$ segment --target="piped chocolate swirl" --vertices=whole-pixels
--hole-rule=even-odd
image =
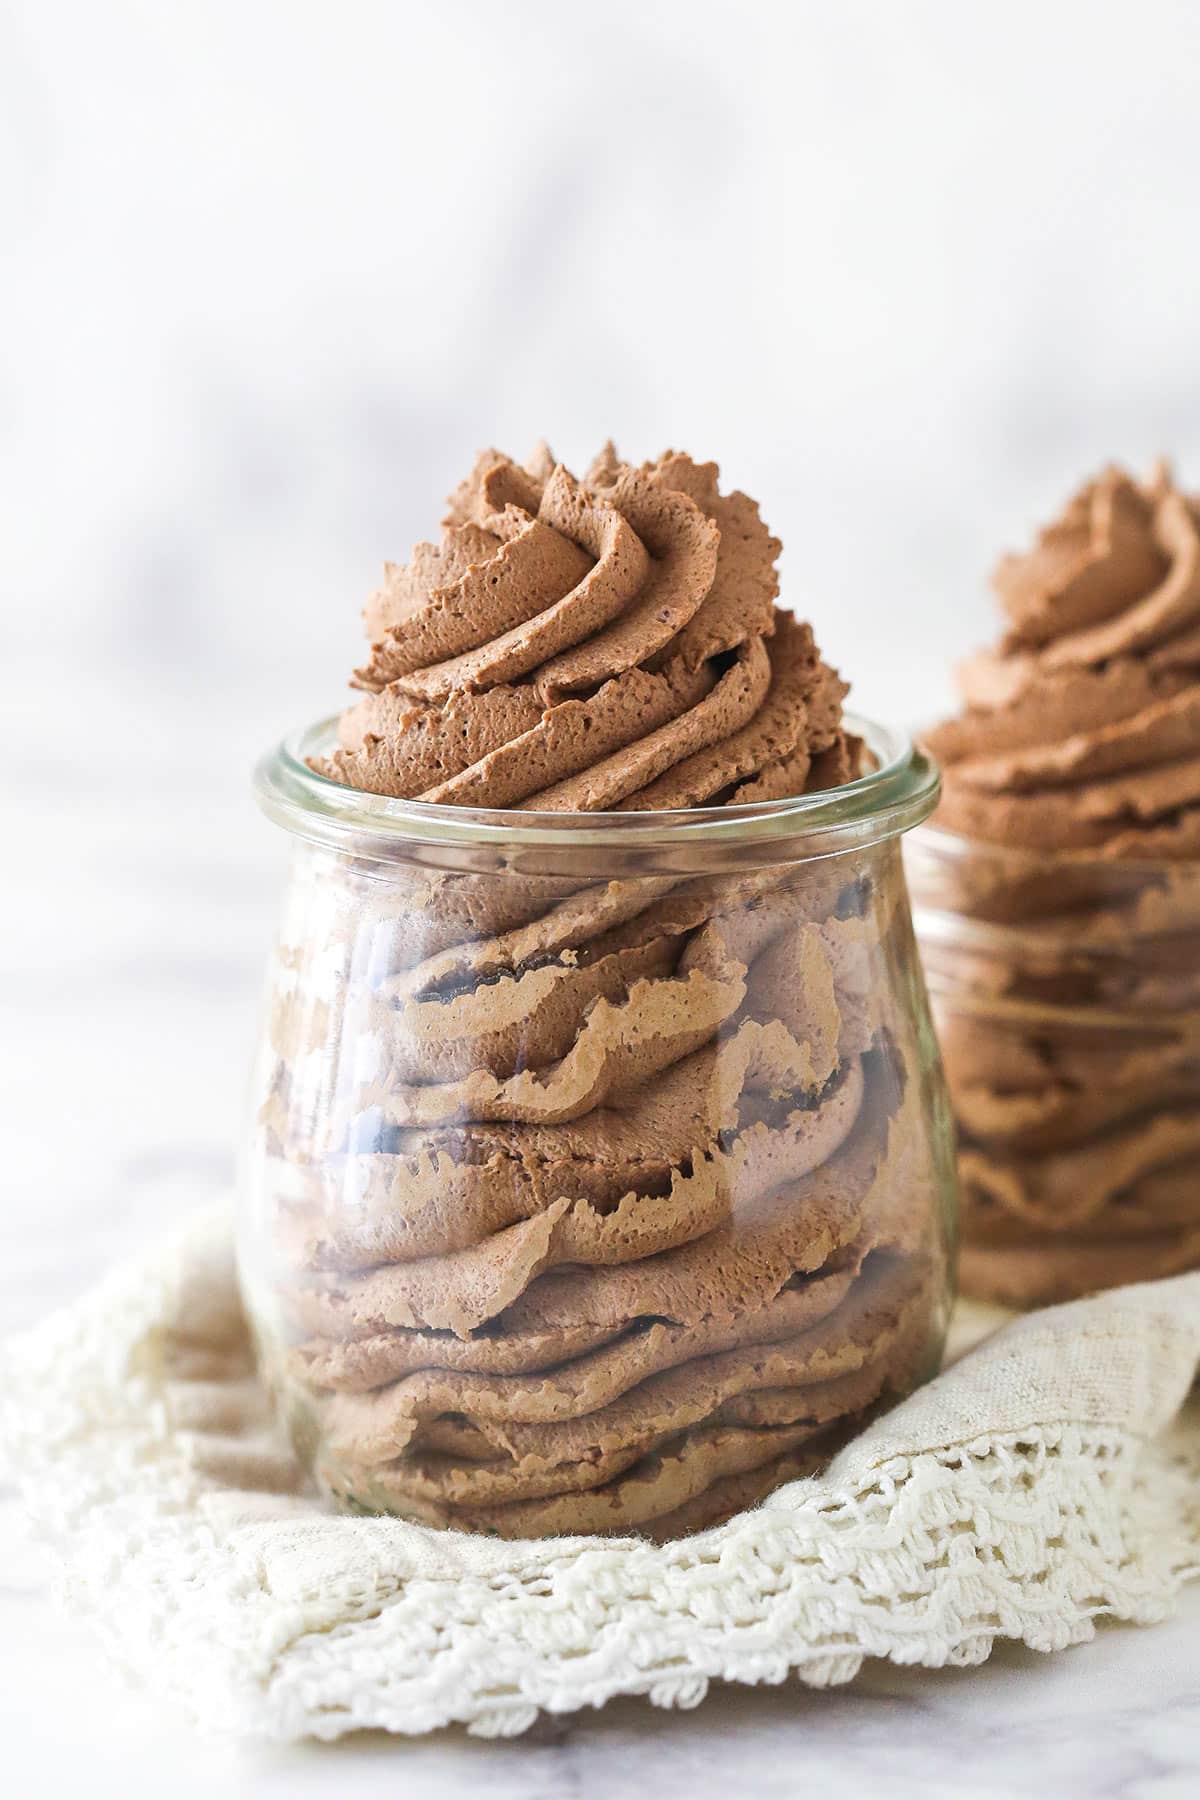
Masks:
[[[1194,857],[1200,854],[1200,508],[1161,469],[1144,485],[1112,467],[1082,489],[1028,551],[1003,558],[995,583],[1010,624],[997,649],[971,659],[960,672],[965,711],[926,735],[945,772],[940,820],[949,829],[1014,848],[1086,851],[1112,858]]]
[[[783,798],[857,773],[859,747],[841,725],[845,684],[819,657],[810,628],[776,608],[778,544],[745,494],[719,492],[717,466],[672,453],[637,468],[620,463],[609,445],[580,481],[542,450],[523,466],[487,450],[450,501],[439,544],[419,544],[407,565],[386,565],[384,584],[364,609],[370,653],[353,680],[366,697],[342,716],[339,748],[314,766],[331,778],[368,791],[440,804],[565,811],[675,808]]]

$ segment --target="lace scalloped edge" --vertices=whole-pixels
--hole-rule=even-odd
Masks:
[[[3,1447],[37,1533],[57,1558],[62,1603],[93,1621],[117,1660],[213,1728],[284,1741],[375,1727],[411,1735],[459,1722],[478,1735],[518,1735],[543,1711],[563,1713],[638,1694],[663,1707],[698,1705],[711,1681],[781,1684],[791,1672],[813,1687],[850,1681],[868,1656],[931,1667],[977,1665],[1001,1638],[1049,1652],[1088,1640],[1102,1616],[1147,1625],[1170,1615],[1181,1583],[1200,1572],[1200,1511],[1190,1459],[1115,1427],[1046,1426],[886,1461],[853,1486],[798,1482],[720,1528],[662,1547],[630,1539],[512,1545],[489,1572],[465,1571],[459,1558],[438,1569],[429,1534],[394,1521],[341,1519],[297,1507],[222,1528],[219,1486],[197,1472],[169,1424],[154,1348],[170,1304],[166,1279],[143,1269],[139,1282],[115,1280],[10,1349],[5,1358]]]

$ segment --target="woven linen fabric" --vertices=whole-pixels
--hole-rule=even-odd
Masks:
[[[724,1525],[661,1548],[635,1538],[500,1542],[383,1519],[336,1515],[309,1490],[275,1424],[256,1373],[236,1285],[228,1216],[207,1213],[161,1249],[6,1348],[1,1367],[3,1447],[36,1529],[58,1555],[65,1604],[94,1618],[113,1653],[154,1688],[186,1704],[204,1726],[282,1740],[374,1727],[417,1734],[460,1720],[477,1734],[518,1734],[537,1718],[639,1693],[662,1705],[695,1705],[711,1680],[781,1683],[792,1670],[812,1686],[848,1681],[868,1656],[933,1666],[977,1664],[1001,1637],[1049,1651],[1087,1640],[1101,1615],[1147,1624],[1168,1615],[1181,1582],[1200,1571],[1200,1411],[1185,1402],[1200,1360],[1200,1273],[1125,1289],[1009,1322],[847,1446],[821,1477],[794,1482]]]

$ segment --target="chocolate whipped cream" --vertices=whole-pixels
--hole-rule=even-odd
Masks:
[[[1002,560],[995,581],[1010,626],[997,651],[974,658],[960,672],[966,712],[928,736],[945,772],[941,823],[968,836],[1031,850],[1087,850],[1108,857],[1196,857],[1200,849],[1200,508],[1161,471],[1144,487],[1112,468],[1075,495],[1060,521],[1041,532],[1032,551]]]
[[[1200,507],[1160,468],[1143,484],[1112,468],[1082,489],[1027,553],[1003,558],[995,582],[1009,626],[997,649],[971,659],[960,672],[965,711],[927,735],[945,773],[939,823],[961,842],[914,847],[913,884],[930,925],[923,943],[961,1132],[966,1243],[963,1280],[977,1292],[1016,1303],[1051,1299],[1200,1262],[1200,732]]]
[[[367,696],[339,722],[340,749],[314,766],[333,779],[368,791],[438,804],[547,811],[633,810],[761,801],[834,784],[857,773],[860,746],[841,729],[844,683],[818,657],[811,630],[776,608],[778,540],[769,535],[754,503],[741,493],[720,495],[717,466],[672,453],[638,469],[620,464],[609,445],[580,482],[542,450],[524,466],[486,450],[450,501],[439,545],[419,544],[407,566],[386,565],[384,584],[364,609],[371,652],[354,679]]]
[[[939,1151],[925,1050],[908,1001],[912,945],[895,846],[722,873],[629,873],[600,864],[575,876],[318,858],[300,878],[277,970],[259,1152],[272,1203],[270,1281],[281,1318],[272,1375],[325,1484],[359,1506],[506,1536],[640,1530],[664,1537],[713,1522],[815,1464],[887,1395],[905,1391],[929,1362],[942,1307]],[[362,790],[441,805],[574,812],[735,806],[837,785],[859,773],[861,746],[842,721],[843,681],[820,660],[810,628],[776,607],[778,545],[745,495],[720,493],[717,468],[673,453],[634,469],[606,449],[581,481],[540,451],[523,467],[489,450],[451,499],[441,538],[387,571],[365,614],[370,647],[321,775]]]

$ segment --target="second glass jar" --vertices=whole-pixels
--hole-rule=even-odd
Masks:
[[[1132,861],[1081,854],[1014,851],[926,826],[907,841],[919,938],[958,1122],[963,1216],[963,1288],[972,1296],[1014,1306],[1050,1304],[1121,1284],[1171,1275],[1200,1265],[1200,868],[1192,861]]]

